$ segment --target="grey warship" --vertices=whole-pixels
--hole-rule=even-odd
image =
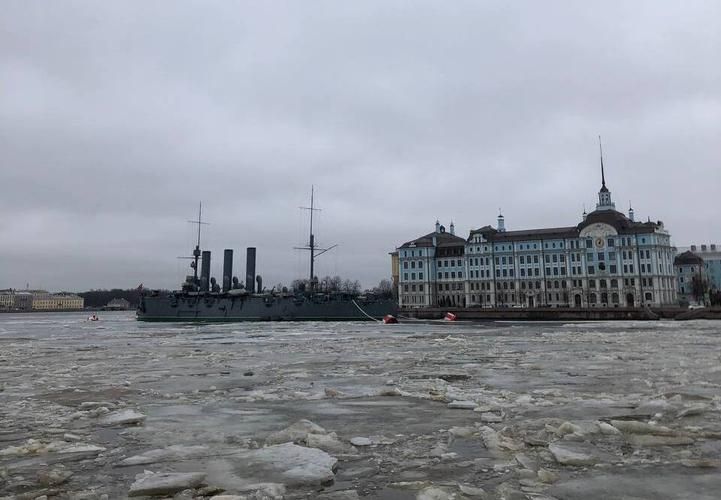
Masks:
[[[310,279],[307,286],[292,292],[263,289],[261,276],[256,275],[256,247],[246,248],[246,275],[244,285],[233,274],[233,249],[224,249],[222,285],[210,276],[211,251],[201,250],[200,236],[202,205],[197,221],[190,221],[198,224],[198,240],[190,258],[193,274],[187,277],[180,290],[171,292],[144,290],[141,296],[136,316],[139,321],[189,322],[291,321],[345,321],[378,320],[397,313],[397,303],[392,298],[377,296],[373,294],[357,294],[321,290],[314,272],[315,258],[332,248],[317,248],[313,232],[313,196],[311,192],[309,245],[299,248],[310,252]],[[198,276],[198,264],[202,267]]]

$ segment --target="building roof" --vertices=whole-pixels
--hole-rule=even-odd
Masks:
[[[609,210],[596,210],[588,214],[585,220],[577,226],[579,231],[588,226],[595,223],[604,223],[610,225],[616,229],[619,234],[636,234],[653,232],[662,225],[662,221],[654,222],[638,222],[632,221],[624,214],[615,210]]]
[[[424,247],[465,245],[466,240],[462,238],[444,231],[436,232],[435,231],[428,234],[407,242],[400,246],[399,248],[413,248]],[[434,243],[434,237],[435,239],[435,246]]]
[[[659,222],[636,222],[632,221],[622,213],[615,210],[597,210],[587,214],[585,220],[576,226],[544,228],[510,231],[500,231],[488,225],[471,231],[467,241],[471,242],[474,234],[480,234],[490,242],[497,242],[518,241],[563,238],[577,238],[583,228],[596,223],[605,223],[615,228],[619,234],[636,234],[653,232],[663,224]]]
[[[701,265],[704,263],[703,259],[694,253],[690,251],[686,251],[678,255],[674,258],[674,265]]]

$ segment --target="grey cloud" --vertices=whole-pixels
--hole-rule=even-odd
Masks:
[[[638,216],[664,220],[678,245],[719,239],[714,207],[721,187],[717,141],[721,122],[721,70],[715,60],[721,51],[721,8],[718,3],[605,2],[602,6],[573,2],[315,2],[41,2],[7,1],[0,22],[0,230],[7,248],[0,266],[0,287],[29,283],[54,289],[80,289],[105,286],[177,286],[188,263],[174,259],[193,245],[192,228],[186,223],[203,199],[210,222],[205,240],[212,251],[258,245],[260,269],[269,284],[305,275],[304,259],[291,249],[304,240],[306,223],[298,211],[315,183],[322,213],[317,237],[340,248],[319,260],[319,271],[359,278],[369,287],[390,273],[388,250],[431,229],[436,218],[455,221],[459,233],[494,221],[500,206],[511,229],[576,224],[584,205],[592,209],[599,184],[597,134],[603,134],[608,181],[619,209],[632,200]]]

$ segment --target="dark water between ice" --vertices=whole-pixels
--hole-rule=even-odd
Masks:
[[[251,498],[395,498],[521,498],[595,499],[618,498],[719,498],[721,483],[721,322],[509,323],[309,323],[161,324],[136,322],[132,313],[101,313],[99,322],[88,322],[85,313],[0,315],[0,497],[124,498],[141,472],[204,472],[206,485]],[[270,465],[257,457],[270,436],[304,418],[324,428],[321,440],[296,439],[301,455],[315,443],[338,461],[330,483],[317,468],[305,467],[297,477],[286,471],[294,458],[281,454]],[[140,425],[103,425],[106,415],[129,409],[146,416]],[[212,490],[195,488],[178,498],[208,498]],[[353,437],[369,438],[371,446],[349,446]],[[143,465],[121,466],[121,461],[141,455]],[[632,429],[624,421],[642,424]]]

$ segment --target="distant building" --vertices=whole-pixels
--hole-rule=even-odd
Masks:
[[[14,308],[14,290],[10,289],[0,290],[0,310],[10,310]]]
[[[704,300],[702,291],[699,284],[707,281],[706,271],[704,267],[704,261],[702,258],[690,251],[685,251],[674,258],[674,267],[677,275],[678,291],[679,300],[690,303],[703,303]]]
[[[14,298],[14,302],[13,309],[20,311],[28,311],[32,310],[33,302],[33,294],[28,291],[15,291]]]
[[[679,254],[686,251],[690,251],[699,257],[703,259],[710,290],[721,290],[721,248],[716,244],[701,244],[699,245],[692,245],[688,247],[678,247]]]
[[[471,231],[467,239],[456,236],[452,222],[448,233],[437,221],[435,231],[405,243],[398,248],[400,269],[399,292],[399,306],[405,307],[449,306],[464,307],[625,307],[673,305],[677,303],[676,278],[673,265],[674,253],[669,234],[661,221],[635,222],[633,208],[627,216],[617,211],[605,182],[604,168],[601,161],[602,184],[595,210],[587,215],[584,211],[581,222],[573,226],[515,231],[507,231],[504,216],[500,214],[495,228],[488,225]]]
[[[709,293],[721,290],[721,251],[717,250],[717,244],[692,245],[688,247],[679,247],[679,252],[674,261],[674,267],[676,271],[679,295],[679,300],[693,304],[703,304],[708,302]]]
[[[464,276],[465,272],[464,253],[466,240],[455,235],[454,223],[449,224],[451,231],[447,232],[445,227],[436,220],[435,231],[405,243],[398,248],[399,260],[399,306],[413,308],[447,304],[465,306]]]
[[[398,252],[394,251],[395,252],[390,252],[391,260],[391,267],[392,275],[391,273],[392,281],[392,289],[393,297],[397,299],[398,295],[397,296],[399,281],[399,274],[400,270]]]
[[[105,310],[122,311],[129,310],[131,306],[130,302],[123,298],[114,298],[106,304],[103,308]]]
[[[77,295],[64,292],[52,294],[46,292],[42,293],[32,293],[32,310],[37,311],[70,310],[79,310],[84,308],[84,299]]]

